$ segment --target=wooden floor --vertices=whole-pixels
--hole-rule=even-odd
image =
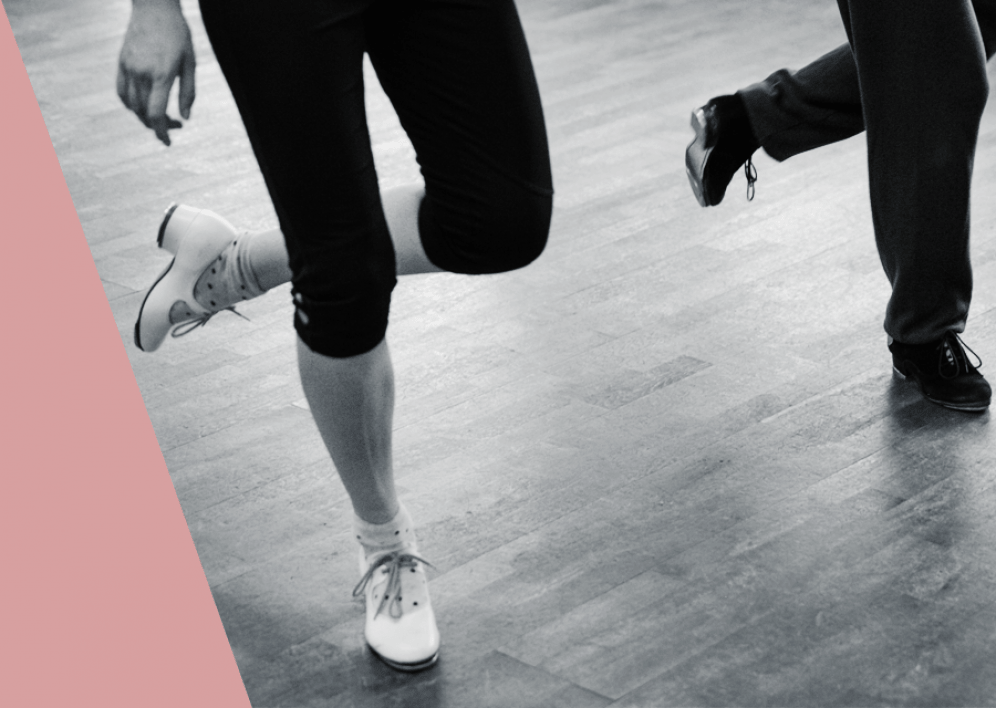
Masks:
[[[194,116],[166,150],[120,105],[114,90],[116,59],[130,4],[125,0],[3,0],[252,703],[257,708],[388,706],[502,707],[687,706],[996,706],[996,438],[989,417],[942,411],[893,378],[881,323],[888,292],[872,237],[862,137],[778,164],[761,155],[756,199],[748,203],[739,177],[720,208],[700,209],[682,171],[690,109],[786,66],[797,67],[845,40],[835,3],[825,0],[520,0],[549,124],[557,192],[552,237],[546,254],[528,270],[496,277],[421,276],[405,279],[396,291],[390,339],[397,369],[396,462],[401,491],[418,524],[443,640],[437,668],[412,677],[393,673],[363,649],[363,607],[350,597],[356,574],[347,500],[309,416],[296,371],[288,287],[245,305],[249,322],[227,314],[151,356],[134,349],[130,334],[143,291],[169,259],[153,243],[162,210],[172,199],[212,208],[248,230],[274,226],[276,218],[193,3],[184,0],[200,60]],[[996,107],[986,112],[976,166],[973,232],[976,295],[966,339],[991,368],[996,358]],[[417,179],[412,150],[371,73],[368,92],[378,168],[385,187]]]

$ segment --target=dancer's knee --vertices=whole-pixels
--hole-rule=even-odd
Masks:
[[[454,207],[434,201],[430,196],[424,200],[420,216],[420,228],[426,253],[435,265],[452,272],[471,274],[487,274],[505,272],[524,267],[538,258],[546,246],[552,214],[552,190],[547,191],[506,184],[472,201],[472,207]]]

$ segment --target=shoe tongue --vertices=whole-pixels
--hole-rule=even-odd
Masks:
[[[418,551],[417,547],[403,547],[388,551],[384,551],[380,550],[372,551],[366,548],[361,548],[361,571],[370,571],[375,565],[380,565],[380,572],[387,573],[389,572],[395,561],[385,561],[385,559],[397,552],[404,554],[418,556]]]
[[[966,355],[953,337],[947,336],[942,340],[941,349],[940,369],[942,374],[956,376],[963,367],[966,373],[969,371]]]

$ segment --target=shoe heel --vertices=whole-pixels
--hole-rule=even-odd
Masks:
[[[203,210],[180,204],[173,203],[166,211],[157,236],[157,245],[175,256],[182,242],[194,220],[201,214]]]
[[[693,139],[686,149],[685,157],[687,177],[695,198],[702,207],[709,207],[710,203],[705,193],[704,178],[705,165],[713,148],[707,145],[709,137],[707,120],[704,109],[700,108],[693,111],[690,118],[690,125],[695,134]]]
[[[196,236],[190,247],[184,247],[184,259],[197,263],[204,261],[205,266],[217,253],[207,256],[208,251],[219,252],[238,235],[235,228],[226,220],[213,212],[180,204],[173,204],[167,211],[161,224],[157,241],[159,247],[176,256],[188,236]]]
[[[704,142],[706,123],[705,114],[703,110],[700,108],[693,111],[690,118],[690,126],[695,133],[697,137],[702,137]]]

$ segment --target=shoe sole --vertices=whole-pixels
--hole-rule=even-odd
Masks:
[[[920,390],[922,395],[930,402],[945,408],[961,412],[978,413],[985,412],[990,406],[991,400],[984,403],[977,403],[959,404],[941,400],[931,396],[925,392],[919,378],[912,374],[908,375],[905,374],[893,365],[893,371],[896,376],[903,380],[910,380],[914,382]]]
[[[431,657],[421,662],[411,663],[404,663],[396,662],[381,655],[368,644],[368,648],[378,659],[391,668],[400,671],[408,673],[413,673],[425,670],[434,666],[437,662],[439,655],[438,651]]]
[[[703,182],[705,165],[714,147],[708,145],[709,134],[704,112],[701,108],[692,112],[690,124],[696,135],[686,149],[686,173],[692,190],[700,206],[705,207],[716,205],[709,203],[706,197]]]
[[[170,271],[175,261],[175,257],[159,275],[146,293],[141,305],[134,327],[134,342],[137,348],[142,351],[149,351],[142,347],[141,342],[140,325],[144,308],[149,297],[155,288]],[[179,205],[174,202],[167,208],[157,234],[157,247],[163,248],[163,241],[168,222]]]

